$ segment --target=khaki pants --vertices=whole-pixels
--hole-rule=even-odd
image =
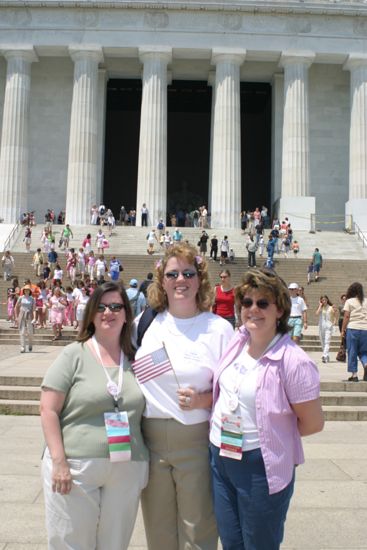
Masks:
[[[218,538],[213,508],[208,452],[208,422],[187,426],[179,423],[172,419],[143,419],[143,432],[145,441],[150,451],[150,471],[148,487],[142,492],[142,506],[148,546],[149,550],[216,550]]]
[[[73,482],[73,486],[69,495],[61,495],[52,491],[52,462],[47,448],[42,463],[42,469],[46,517],[46,524],[49,550],[127,550],[134,527],[139,503],[140,492],[146,484],[148,475],[148,461],[136,461],[113,463],[108,459],[99,458],[95,459],[68,459]]]
[[[20,342],[21,348],[25,348],[26,344],[26,340],[28,336],[28,345],[32,347],[33,343],[34,325],[30,322],[32,321],[32,317],[31,317],[24,319],[21,323],[19,331],[20,335]]]

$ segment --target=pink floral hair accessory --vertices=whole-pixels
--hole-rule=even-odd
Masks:
[[[155,265],[156,269],[159,269],[162,265],[162,260],[160,259],[156,261]]]
[[[199,265],[203,262],[203,260],[202,256],[196,255],[198,256],[195,256],[196,263]]]

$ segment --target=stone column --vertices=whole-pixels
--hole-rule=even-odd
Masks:
[[[69,47],[69,52],[74,62],[74,80],[71,113],[66,203],[66,221],[71,224],[89,224],[91,205],[96,202],[97,188],[97,127],[98,64],[103,60],[102,48],[95,46],[86,46],[78,45]]]
[[[311,214],[315,213],[315,198],[310,196],[309,141],[309,116],[308,93],[308,70],[315,56],[313,52],[284,52],[281,57],[280,65],[284,68],[284,107],[283,130],[282,173],[282,187],[279,212],[281,218],[288,216],[295,229],[310,229]]]
[[[350,132],[349,155],[349,199],[346,205],[346,216],[352,215],[355,222],[359,225],[362,230],[367,230],[366,207],[367,209],[367,54],[351,54],[343,67],[350,71]]]
[[[216,66],[215,88],[214,95],[214,122],[212,146],[213,146],[212,155],[211,208],[211,227],[229,228],[240,227],[241,195],[241,144],[240,121],[240,67],[245,60],[246,50],[227,49],[229,50],[212,50],[212,64]]]
[[[38,60],[32,46],[26,47],[3,48],[2,53],[7,61],[7,71],[3,114],[0,159],[0,217],[4,219],[4,223],[16,223],[19,219],[21,213],[27,211],[28,160],[29,144],[28,132],[31,77],[31,63]]]
[[[145,47],[139,49],[139,56],[143,64],[143,83],[141,113],[139,150],[137,196],[136,208],[137,212],[136,225],[141,226],[141,218],[140,211],[143,203],[146,203],[149,213],[151,224],[156,225],[161,217],[166,223],[167,197],[167,66],[172,57],[172,50],[168,47]]]

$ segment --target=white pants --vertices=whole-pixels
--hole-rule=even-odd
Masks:
[[[73,480],[73,485],[69,495],[62,495],[52,492],[51,476],[52,472],[52,463],[48,450],[46,449],[42,465],[42,469],[46,516],[46,526],[48,537],[48,550],[127,550],[135,524],[141,491],[146,486],[148,478],[148,461],[132,462],[111,463],[109,459],[68,459]]]
[[[28,345],[31,346],[33,345],[34,326],[31,321],[32,321],[32,317],[31,316],[28,318],[24,319],[21,323],[19,330],[20,336],[20,344],[23,349],[24,347],[25,349],[27,337],[28,339]]]
[[[329,351],[331,338],[333,330],[333,326],[332,325],[331,327],[329,323],[327,324],[320,324],[319,327],[319,332],[320,340],[323,352],[323,357],[326,357],[325,358],[329,356]]]

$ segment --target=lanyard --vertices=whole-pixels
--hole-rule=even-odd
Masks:
[[[92,342],[96,353],[104,370],[107,380],[107,391],[113,398],[116,406],[118,401],[121,396],[121,393],[123,381],[123,370],[124,354],[122,349],[120,355],[120,360],[118,380],[118,384],[115,383],[111,378],[106,368],[103,363],[98,343],[94,335],[92,338]]]

